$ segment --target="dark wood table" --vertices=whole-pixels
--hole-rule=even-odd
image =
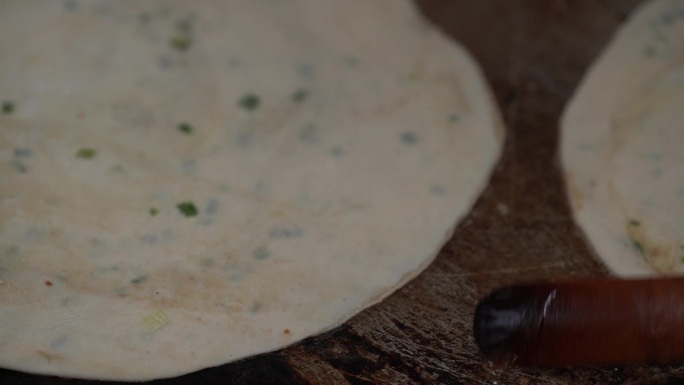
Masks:
[[[588,66],[639,0],[417,0],[426,15],[469,49],[482,66],[495,92],[506,123],[508,136],[503,156],[487,189],[471,213],[460,225],[437,259],[423,274],[383,302],[363,312],[337,329],[276,352],[173,379],[158,381],[154,384],[387,384],[391,383],[500,384],[638,384],[684,383],[684,367],[668,367],[515,369],[495,370],[482,360],[472,338],[472,317],[477,300],[494,288],[506,284],[537,280],[607,275],[607,271],[597,260],[571,217],[560,170],[558,154],[558,122],[561,111]],[[31,375],[0,369],[0,384],[89,384],[93,382]]]

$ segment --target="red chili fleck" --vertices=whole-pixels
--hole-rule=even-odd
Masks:
[[[290,335],[291,334],[289,330],[290,329],[285,329],[283,333],[287,335]]]
[[[51,281],[47,280],[44,283],[45,285],[49,287],[54,285],[53,284]]]

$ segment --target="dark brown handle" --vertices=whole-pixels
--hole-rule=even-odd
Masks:
[[[481,350],[487,359],[499,364],[515,363],[520,365],[563,366],[611,365],[684,362],[684,278],[660,278],[632,280],[607,279],[514,286],[497,290],[486,297],[477,306],[474,321],[474,336]]]

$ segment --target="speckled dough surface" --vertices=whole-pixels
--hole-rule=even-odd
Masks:
[[[21,370],[85,378],[136,380],[173,376],[279,348],[333,327],[392,292],[426,267],[483,188],[503,146],[500,119],[478,68],[465,52],[422,19],[409,1],[390,0],[64,1],[15,0],[0,3],[0,100],[3,104],[0,113],[0,366]]]
[[[635,275],[684,272],[684,128],[684,67],[682,61],[684,53],[684,0],[657,0],[649,3],[637,10],[621,29],[601,57],[590,70],[567,109],[562,120],[562,156],[568,181],[569,192],[576,218],[591,241],[599,255],[613,272],[623,275]]]

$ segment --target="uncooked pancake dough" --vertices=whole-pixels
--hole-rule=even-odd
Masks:
[[[620,275],[641,275],[684,272],[684,0],[660,0],[648,3],[636,11],[620,30],[580,85],[562,119],[562,159],[567,177],[569,194],[576,219],[601,257],[612,271]]]
[[[498,113],[479,69],[462,49],[424,21],[409,0],[52,1],[4,0],[0,6],[0,99],[4,103],[0,119],[0,366],[27,371],[85,378],[140,380],[177,375],[279,348],[333,327],[386,296],[426,267],[483,189],[500,152],[503,134]]]

